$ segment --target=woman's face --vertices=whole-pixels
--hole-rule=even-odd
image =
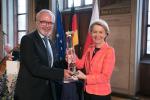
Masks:
[[[92,31],[92,37],[93,41],[96,45],[101,44],[105,42],[105,40],[104,40],[106,36],[106,32],[104,28],[102,26],[98,25],[94,25]]]

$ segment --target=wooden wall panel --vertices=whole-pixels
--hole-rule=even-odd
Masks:
[[[130,75],[130,62],[131,38],[131,16],[129,15],[117,15],[115,16],[103,16],[102,18],[106,20],[108,22],[110,29],[111,32],[107,40],[109,44],[115,48],[116,60],[115,69],[113,73],[113,75],[111,81],[113,92],[122,93],[127,94],[130,89],[130,80],[129,80],[131,76]]]

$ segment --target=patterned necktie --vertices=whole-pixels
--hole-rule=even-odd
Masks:
[[[52,49],[50,43],[48,39],[48,37],[44,37],[43,39],[45,43],[45,45],[47,52],[48,56],[49,66],[52,67],[53,63],[53,58]]]

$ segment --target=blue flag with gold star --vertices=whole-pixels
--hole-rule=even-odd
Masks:
[[[58,60],[62,60],[65,59],[66,44],[65,37],[65,33],[63,27],[62,21],[61,14],[59,10],[59,6],[57,2],[56,15],[56,19],[57,23],[56,21],[57,30],[56,33],[57,31],[56,38],[56,46],[58,51],[56,52],[58,52],[57,55]]]

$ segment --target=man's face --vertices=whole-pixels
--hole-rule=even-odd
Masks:
[[[43,13],[41,14],[40,14],[36,22],[37,28],[40,33],[45,36],[49,36],[52,32],[52,30],[54,23],[52,20],[52,17],[47,13]]]

